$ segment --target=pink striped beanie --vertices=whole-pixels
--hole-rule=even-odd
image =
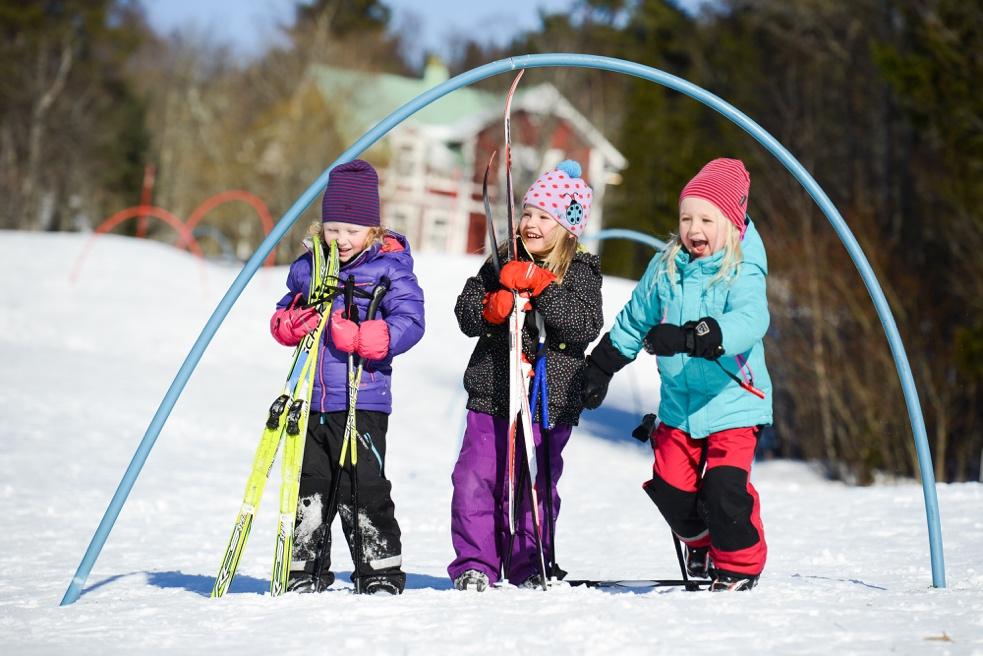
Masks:
[[[679,202],[689,196],[705,199],[718,207],[729,221],[739,229],[742,240],[747,227],[746,218],[750,181],[750,176],[743,163],[738,159],[718,158],[707,163],[683,188],[679,197]]]

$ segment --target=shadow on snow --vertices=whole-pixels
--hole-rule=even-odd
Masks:
[[[649,450],[649,445],[640,443],[632,437],[632,432],[640,423],[642,418],[636,411],[631,411],[608,404],[593,410],[586,410],[581,414],[580,428],[595,437],[612,442],[630,444]]]

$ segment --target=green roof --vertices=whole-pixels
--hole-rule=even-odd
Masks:
[[[346,131],[361,133],[377,123],[399,107],[446,79],[446,70],[441,66],[431,65],[422,79],[411,78],[390,74],[358,71],[320,65],[313,68],[311,74],[314,83],[329,104],[340,103],[339,116],[345,124]],[[497,94],[466,87],[457,90],[435,101],[409,118],[406,122],[424,125],[449,126],[480,113],[488,111],[504,100]]]

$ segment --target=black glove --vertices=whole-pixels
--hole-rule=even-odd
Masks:
[[[584,382],[581,392],[581,399],[585,408],[594,409],[600,406],[607,392],[612,375],[633,361],[619,352],[611,341],[610,334],[606,333],[587,358],[587,366],[584,377]]]
[[[640,425],[633,430],[632,436],[641,442],[645,443],[649,442],[657,420],[657,415],[650,413],[644,416]]]
[[[650,354],[661,356],[670,356],[682,353],[687,353],[686,336],[683,328],[674,324],[663,323],[657,325],[650,330],[643,341],[643,348]]]
[[[643,340],[643,347],[648,353],[660,356],[670,356],[682,353],[692,356],[713,360],[723,355],[722,334],[718,321],[710,317],[705,317],[697,321],[689,321],[680,326],[663,323],[652,328]]]
[[[691,356],[714,360],[720,357],[725,352],[722,343],[722,333],[718,322],[710,317],[705,317],[697,321],[686,322],[682,327],[686,335],[686,352]]]

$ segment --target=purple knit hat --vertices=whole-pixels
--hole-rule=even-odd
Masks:
[[[331,170],[327,186],[322,201],[322,222],[335,221],[373,227],[380,226],[379,182],[377,172],[369,163],[357,159],[337,166]]]

